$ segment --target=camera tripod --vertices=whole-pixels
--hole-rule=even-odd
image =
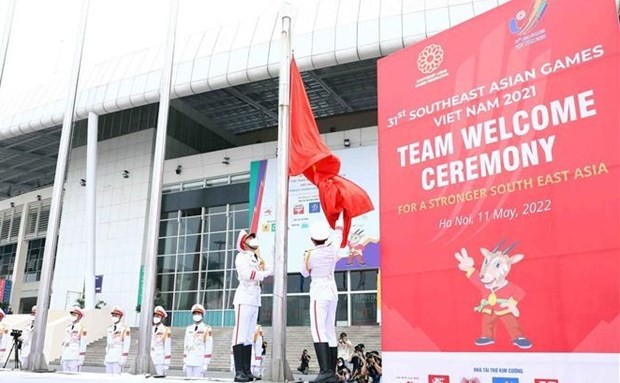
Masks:
[[[6,367],[13,351],[14,349],[14,357],[15,365],[14,369],[21,369],[21,362],[19,359],[19,349],[21,349],[21,347],[22,341],[21,341],[16,337],[14,337],[12,346],[8,354],[8,356],[5,362],[4,363],[3,368],[7,368]]]

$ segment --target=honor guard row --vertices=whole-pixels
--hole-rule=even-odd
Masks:
[[[203,322],[205,311],[204,307],[198,303],[191,308],[193,324],[186,328],[184,343],[183,368],[188,377],[203,377],[211,360],[213,347],[213,335],[212,328]],[[130,328],[123,323],[124,311],[119,307],[114,307],[111,312],[112,323],[107,329],[106,353],[104,361],[107,374],[120,374],[127,363],[131,342]],[[84,362],[88,340],[86,328],[81,322],[85,315],[84,310],[79,307],[73,307],[69,312],[72,322],[66,327],[62,348],[61,365],[64,372],[79,372]],[[161,323],[167,316],[166,310],[160,306],[154,308],[153,319],[153,327],[151,343],[151,356],[158,375],[165,376],[170,365],[171,357],[171,343],[170,328]],[[32,344],[36,306],[33,306],[31,313],[31,322],[23,331],[19,339],[22,344],[19,357],[22,368],[27,368]],[[0,360],[6,360],[9,350],[7,350],[11,336],[9,327],[1,323],[6,313],[0,308]]]
[[[203,377],[207,371],[212,357],[213,343],[213,335],[212,328],[203,322],[205,312],[205,308],[200,304],[196,304],[191,308],[193,324],[187,326],[184,339],[183,356],[183,369],[188,377]],[[167,316],[166,310],[160,306],[154,308],[153,321],[153,330],[151,344],[151,357],[158,376],[165,376],[169,368],[171,359],[171,331],[169,327],[165,326],[162,322]]]

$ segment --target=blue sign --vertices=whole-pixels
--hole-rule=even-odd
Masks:
[[[309,205],[309,213],[320,213],[321,211],[321,209],[320,202],[310,202]]]
[[[5,283],[3,299],[3,303],[8,303],[10,300],[12,288],[12,281],[10,280],[6,280]]]
[[[519,383],[519,379],[518,378],[506,377],[493,377],[492,379],[492,383]]]
[[[101,293],[102,291],[102,289],[103,275],[96,275],[95,278],[95,293]]]

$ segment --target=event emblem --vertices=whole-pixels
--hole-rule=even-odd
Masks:
[[[535,0],[529,12],[521,10],[517,13],[515,17],[510,19],[509,24],[511,34],[524,35],[530,32],[537,25],[544,15],[548,6],[548,0]]]
[[[425,74],[430,74],[437,70],[442,63],[444,54],[443,50],[440,45],[435,44],[431,44],[423,49],[418,56],[417,62],[417,66],[420,71]]]

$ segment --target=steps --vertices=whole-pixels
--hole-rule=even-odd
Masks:
[[[310,373],[316,373],[318,368],[311,335],[309,327],[287,327],[287,347],[286,356],[290,366],[294,373],[299,364],[299,360],[303,349],[307,349],[311,356]],[[213,357],[209,369],[215,371],[228,371],[230,367],[230,350],[233,327],[213,327],[214,344]],[[350,327],[337,327],[337,335],[344,331],[353,344],[363,343],[366,347],[366,351],[376,350],[381,352],[381,326],[352,326]],[[88,345],[84,362],[84,366],[104,366],[106,339],[105,337]],[[182,369],[183,343],[185,329],[174,327],[172,331],[172,354],[171,369]],[[132,328],[132,338],[128,361],[128,365],[132,364],[136,357],[138,344],[138,328]],[[272,338],[272,327],[263,327],[264,339],[268,343],[267,350],[263,366],[268,366],[271,352]],[[57,360],[51,363],[57,365],[61,362]]]

